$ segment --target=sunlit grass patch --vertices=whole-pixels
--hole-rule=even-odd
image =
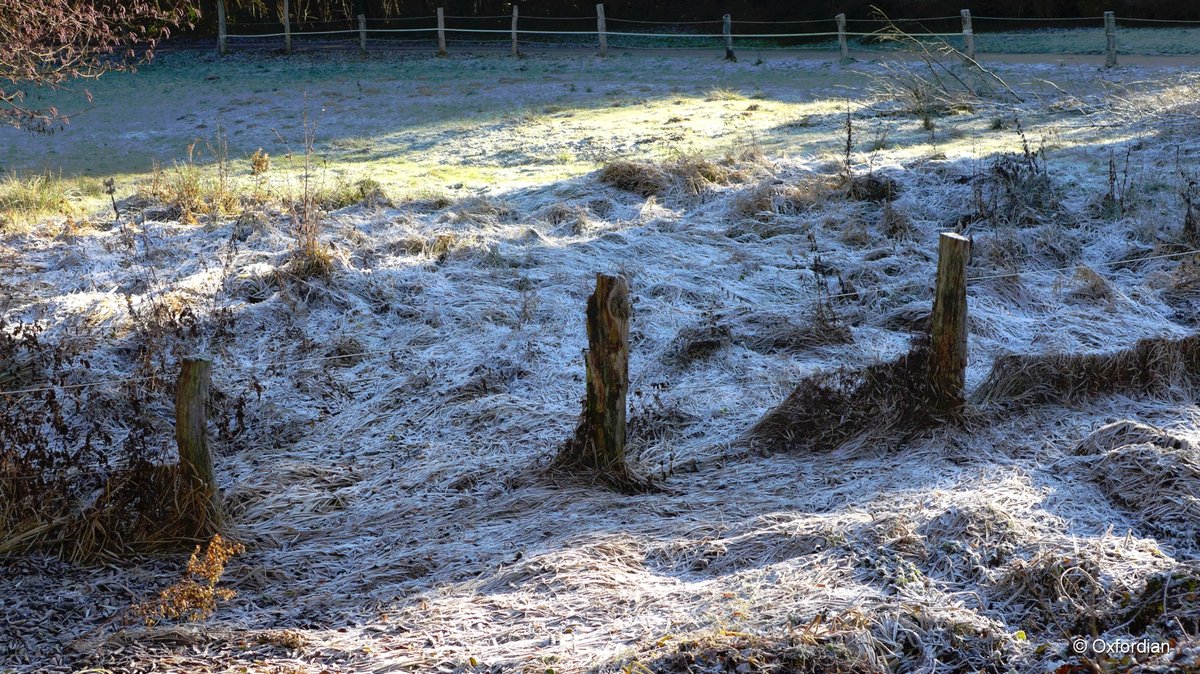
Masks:
[[[85,199],[103,196],[105,187],[100,180],[88,177],[72,178],[63,178],[61,174],[8,172],[0,176],[0,232],[34,224],[39,219],[49,215],[67,215],[77,212],[81,209],[79,202]]]

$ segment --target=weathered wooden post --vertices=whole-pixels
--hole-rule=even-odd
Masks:
[[[219,55],[226,55],[228,51],[227,46],[227,20],[226,15],[225,0],[217,0],[218,37],[218,51]]]
[[[366,20],[366,16],[362,14],[358,15],[359,39],[360,53],[364,55],[367,53],[367,43]]]
[[[1114,11],[1106,11],[1104,15],[1106,39],[1106,55],[1105,66],[1111,68],[1117,65],[1116,23]]]
[[[512,9],[511,45],[512,57],[519,57],[518,40],[518,5],[514,3]]]
[[[839,13],[835,18],[838,34],[838,41],[840,53],[840,58],[843,63],[849,60],[848,52],[848,48],[846,32],[846,17],[844,13]]]
[[[733,50],[732,23],[730,14],[723,15],[723,28],[725,43],[725,60],[736,62],[737,60]]]
[[[596,7],[600,56],[603,57],[607,55],[607,45],[606,24],[604,8],[604,4],[597,4]]]
[[[586,394],[581,417],[573,438],[562,447],[555,462],[561,466],[595,472],[599,478],[622,491],[642,491],[651,487],[648,482],[634,474],[627,466],[625,454],[629,348],[629,324],[631,309],[628,282],[622,277],[597,273],[595,289],[587,301],[586,320],[588,349],[585,355],[586,377]]]
[[[219,491],[215,479],[213,463],[209,450],[207,434],[207,407],[212,365],[211,360],[203,357],[183,358],[176,390],[176,438],[180,461],[180,484],[183,491],[181,502],[186,509],[184,513],[187,518],[203,528],[216,523],[220,518]]]
[[[438,7],[436,11],[438,30],[438,56],[446,56],[447,54],[445,32],[444,9],[443,7]]]
[[[970,240],[956,233],[944,232],[939,236],[939,252],[935,295],[931,327],[931,350],[929,364],[930,389],[934,397],[933,404],[939,411],[953,411],[961,408],[964,402],[968,346],[967,329],[968,316],[966,271],[970,248]]]
[[[962,29],[965,45],[965,51],[966,55],[969,59],[974,60],[976,56],[971,14],[969,9],[961,9],[962,25]]]
[[[290,22],[290,11],[289,0],[283,0],[283,14],[282,18],[284,29],[284,35],[285,39],[284,46],[285,52],[290,54],[292,49],[291,31]]]

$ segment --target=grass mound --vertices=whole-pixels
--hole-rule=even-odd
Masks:
[[[988,577],[992,571],[1011,559],[1023,539],[1027,538],[1026,525],[992,502],[984,502],[952,506],[920,527],[917,532],[926,542],[931,560],[931,573],[952,582],[977,582]]]
[[[1192,635],[1200,630],[1200,569],[1192,563],[1170,571],[1152,575],[1147,580],[1137,599],[1130,604],[1123,617],[1131,634],[1139,635],[1154,627],[1181,628]]]
[[[1028,559],[1015,559],[1004,567],[995,585],[997,592],[1010,601],[1021,627],[1032,634],[1099,634],[1105,632],[1114,622],[1119,610],[1119,601],[1123,591],[1104,570],[1109,566],[1102,551],[1089,546],[1071,550],[1044,548]]]
[[[783,403],[767,413],[748,433],[751,446],[769,451],[831,450],[858,436],[906,427],[917,428],[931,425],[934,421],[930,411],[934,395],[927,378],[930,349],[926,339],[919,339],[906,354],[893,361],[870,366],[859,370],[842,370],[818,375],[802,381]]]
[[[1101,427],[1080,444],[1077,453],[1096,457],[1090,468],[1091,477],[1111,504],[1127,512],[1141,525],[1166,538],[1187,542],[1195,541],[1200,528],[1200,458],[1190,442],[1159,429],[1127,421],[1121,421]]]
[[[998,357],[991,371],[973,395],[976,402],[1021,406],[1051,403],[1069,403],[1107,394],[1123,393],[1141,395],[1161,394],[1174,390],[1192,388],[1195,379],[1200,372],[1200,336],[1193,335],[1177,340],[1155,338],[1139,340],[1132,348],[1110,353],[1075,355],[1009,355]]]

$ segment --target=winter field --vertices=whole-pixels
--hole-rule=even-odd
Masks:
[[[990,64],[990,71],[913,60],[836,62],[771,55],[728,63],[711,56],[404,56],[209,54],[169,53],[149,68],[92,82],[94,108],[49,138],[4,132],[0,163],[0,392],[0,445],[0,671],[127,672],[1200,672],[1200,345],[1193,336],[1200,321],[1200,71],[1183,63],[1098,68],[1094,60]],[[210,578],[233,593],[183,598],[180,617],[144,610],[183,574],[190,545],[149,548],[144,466],[175,461],[173,386],[180,359],[198,353],[213,359],[210,432],[228,539],[245,547]],[[629,496],[546,469],[574,429],[583,393],[584,307],[597,272],[624,274],[632,290],[629,462],[662,489]],[[940,231],[971,236],[968,410],[950,423],[916,423],[901,385],[865,402],[846,391],[893,366],[928,324]],[[825,417],[802,407],[816,392],[846,403]]]

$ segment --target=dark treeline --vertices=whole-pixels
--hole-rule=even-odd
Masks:
[[[1109,10],[1126,17],[1154,19],[1200,19],[1200,3],[1171,0],[810,0],[804,3],[793,0],[734,1],[728,0],[670,0],[651,2],[640,0],[607,0],[604,4],[609,17],[664,22],[718,20],[727,13],[740,20],[769,21],[824,19],[843,12],[850,18],[873,18],[875,6],[892,18],[915,18],[956,15],[964,8],[979,16],[1030,18],[1051,18],[1097,16]],[[448,15],[476,16],[509,14],[514,3],[510,0],[290,0],[293,17],[313,21],[340,21],[362,13],[373,19],[432,15],[442,5]],[[522,16],[535,17],[593,16],[596,0],[543,0],[519,3]],[[232,19],[276,20],[282,0],[228,0]],[[204,0],[207,10],[202,24],[210,24],[216,12],[212,11],[215,0]],[[200,31],[211,25],[201,25]]]

